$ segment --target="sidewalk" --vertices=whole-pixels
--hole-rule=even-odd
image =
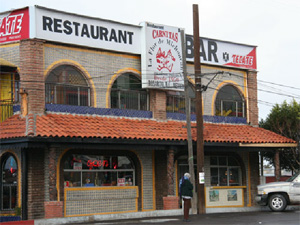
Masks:
[[[23,221],[9,222],[1,223],[1,225],[50,225],[73,224],[90,224],[101,223],[108,222],[105,224],[112,223],[128,223],[126,224],[135,223],[154,223],[158,224],[170,221],[166,224],[182,222],[183,214],[182,209],[177,210],[160,210],[143,212],[116,214],[96,215],[77,217],[54,218],[52,219],[40,219],[27,221]],[[212,217],[214,220],[218,220],[218,218],[229,218],[233,215],[246,215],[242,213],[247,213],[254,214],[258,212],[262,213],[266,213],[268,215],[272,215],[272,213],[268,207],[246,207],[242,208],[222,208],[206,209],[206,214],[200,215],[190,215],[192,222],[187,224],[193,224],[197,221],[199,221],[198,225],[199,224],[207,224],[202,222]],[[288,206],[286,212],[295,211],[300,210],[300,206]]]

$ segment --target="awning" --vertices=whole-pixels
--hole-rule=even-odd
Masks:
[[[0,58],[0,72],[12,72],[16,71],[17,67],[17,66],[12,63],[11,63],[6,60],[2,58]]]

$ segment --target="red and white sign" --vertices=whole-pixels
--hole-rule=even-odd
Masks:
[[[116,185],[121,186],[125,186],[125,178],[118,178],[117,182],[118,180],[118,184]]]
[[[182,49],[181,42],[180,29],[179,28],[161,25],[152,24],[147,22],[143,23],[142,36],[142,51],[141,55],[142,59],[142,87],[147,88],[166,89],[183,91],[184,87],[183,78],[183,70]]]
[[[244,45],[222,41],[212,39],[204,38],[200,38],[200,57],[201,63],[211,64],[216,65],[234,67],[257,70],[256,59],[256,47],[254,46]],[[194,43],[192,35],[186,35],[186,55],[187,61],[194,62]]]
[[[4,43],[16,41],[29,38],[29,9],[27,8],[23,8],[25,9],[21,9],[14,11],[8,13],[0,14],[0,43]]]

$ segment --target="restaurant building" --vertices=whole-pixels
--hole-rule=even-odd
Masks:
[[[21,208],[22,219],[30,219],[79,216],[175,209],[180,207],[178,184],[180,177],[188,171],[187,150],[187,138],[183,76],[183,64],[187,62],[188,90],[191,109],[192,127],[196,127],[194,95],[193,40],[192,35],[185,35],[186,61],[182,55],[181,34],[182,29],[145,22],[139,25],[132,25],[59,11],[37,6],[0,13],[0,20],[0,165],[0,211],[1,215],[15,214],[15,208]],[[256,47],[201,37],[201,52],[203,93],[205,175],[205,205],[207,212],[217,209],[242,208],[255,206],[254,197],[259,180],[259,151],[274,151],[278,148],[297,146],[294,141],[258,127]],[[196,153],[196,129],[192,128],[193,146]]]

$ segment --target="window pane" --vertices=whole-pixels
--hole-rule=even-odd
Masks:
[[[133,180],[133,172],[129,171],[127,172],[118,172],[118,180],[117,185],[120,186],[132,186],[134,185]]]
[[[232,186],[236,186],[240,185],[239,178],[239,172],[238,168],[230,168],[229,171],[230,171],[229,174],[229,185]]]
[[[211,155],[210,160],[210,165],[218,165],[218,157],[212,157]]]
[[[223,107],[222,115],[225,116],[236,116],[236,102],[228,101],[222,101]]]
[[[242,102],[238,102],[238,115],[236,116],[240,117],[244,117],[243,110],[243,103]]]
[[[219,168],[219,185],[222,186],[228,186],[227,181],[227,168]]]
[[[80,184],[82,183],[81,180],[81,172],[64,172],[64,186],[67,187],[79,187],[83,186]]]
[[[227,157],[218,157],[219,161],[219,165],[222,166],[227,166]]]
[[[228,165],[231,166],[239,166],[239,164],[236,159],[232,157],[228,157]]]
[[[213,186],[217,186],[219,185],[218,180],[218,168],[212,168],[210,169],[211,175],[211,185]]]
[[[118,95],[118,91],[113,91],[112,89],[111,94],[111,108],[119,108],[119,107],[118,98],[119,100]]]

